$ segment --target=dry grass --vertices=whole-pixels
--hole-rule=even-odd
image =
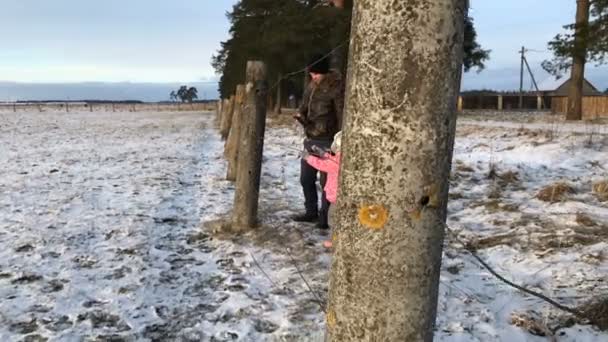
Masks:
[[[587,227],[593,227],[599,225],[593,219],[586,214],[584,213],[579,212],[576,214],[576,218],[575,220],[579,225]]]
[[[506,233],[508,234],[503,234],[486,237],[480,238],[476,238],[468,241],[466,247],[470,250],[480,250],[490,248],[497,246],[502,245],[512,246],[517,243],[517,238],[515,233]]]
[[[520,180],[518,172],[510,170],[500,173],[494,164],[491,164],[489,170],[487,178],[496,181],[502,188],[506,187],[510,185],[514,185],[518,184]]]
[[[473,208],[475,208],[483,206],[488,212],[492,213],[501,212],[499,211],[508,212],[519,212],[519,205],[512,203],[505,203],[498,198],[491,198],[488,200],[478,200],[473,202],[470,206]]]
[[[498,221],[492,223],[498,226],[509,226],[510,232],[471,239],[468,245],[475,250],[491,248],[499,245],[516,246],[521,250],[534,252],[540,257],[544,256],[558,250],[581,246],[593,245],[608,240],[608,227],[580,214],[578,215],[579,226],[574,227],[561,225],[549,219],[523,214],[520,219],[510,224]],[[497,200],[493,200],[482,204],[489,212],[507,211],[518,211],[517,205],[504,204]],[[593,258],[603,258],[604,254],[590,257],[590,263],[597,262]]]
[[[551,185],[547,186],[540,190],[536,197],[538,199],[542,201],[549,202],[553,203],[560,202],[566,199],[569,194],[575,193],[574,188],[568,184],[563,182],[558,182]]]
[[[571,248],[577,246],[587,246],[596,244],[602,241],[597,235],[588,234],[572,233],[560,235],[556,234],[548,234],[539,236],[538,241],[540,248],[545,249],[560,249]]]
[[[510,170],[498,175],[498,179],[505,184],[514,184],[518,182],[519,182],[519,173],[511,170]]]
[[[456,168],[455,166],[456,171],[464,173],[473,173],[475,170],[469,166],[465,164],[461,163],[457,163]]]
[[[578,307],[577,310],[581,312],[585,318],[589,320],[590,323],[596,326],[603,331],[608,330],[608,297],[605,297],[595,300]]]
[[[448,198],[451,200],[458,200],[463,199],[466,197],[461,193],[449,193]]]
[[[605,252],[602,250],[598,251],[597,251],[590,253],[583,254],[580,259],[581,261],[591,265],[597,265],[597,266],[601,265],[607,261],[608,261],[608,252]]]
[[[498,199],[502,198],[503,192],[503,190],[501,186],[500,186],[495,182],[490,185],[488,194],[488,198],[493,199]]]
[[[454,182],[458,181],[466,177],[471,177],[475,170],[471,167],[465,164],[460,160],[455,160],[450,176],[450,180]]]
[[[592,188],[593,192],[597,198],[601,201],[608,201],[608,180],[603,181],[599,182],[593,184]]]
[[[531,334],[536,336],[549,337],[554,337],[554,335],[550,328],[544,323],[542,318],[534,312],[526,313],[519,313],[515,312],[511,314],[511,324],[515,326],[519,327],[525,330]]]
[[[293,119],[293,115],[297,111],[294,109],[287,109],[283,108],[281,114],[277,115],[273,111],[269,111],[267,115],[267,126],[275,128],[286,127],[293,127],[295,124],[295,120]]]

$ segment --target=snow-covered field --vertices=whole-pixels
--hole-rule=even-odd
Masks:
[[[267,130],[260,206],[261,228],[240,238],[212,236],[203,225],[231,210],[234,185],[224,180],[223,148],[210,113],[0,113],[0,341],[321,341],[325,320],[319,302],[325,300],[331,254],[324,251],[320,243],[325,237],[311,226],[292,223],[288,217],[301,208],[298,168],[299,133],[291,126],[271,125]],[[441,282],[436,341],[608,341],[608,334],[585,324],[565,327],[562,313],[535,298],[525,295],[493,278],[463,249],[462,240],[475,245],[480,255],[504,276],[572,307],[608,293],[608,206],[592,195],[591,183],[608,178],[608,142],[606,125],[580,131],[562,123],[526,127],[526,123],[489,123],[465,117],[459,125],[454,160],[448,233]],[[575,191],[554,204],[535,199],[540,189],[557,181],[567,181]],[[511,324],[513,314],[533,316],[555,336],[542,338]],[[316,293],[309,291],[304,278]]]

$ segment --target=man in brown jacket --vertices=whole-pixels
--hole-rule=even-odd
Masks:
[[[315,56],[308,70],[311,80],[304,92],[303,101],[295,118],[303,125],[306,136],[303,147],[311,153],[314,145],[318,149],[324,149],[329,150],[335,134],[341,130],[344,101],[344,88],[341,76],[338,72],[331,70],[329,57]],[[318,196],[316,183],[318,172],[302,159],[300,180],[305,198],[305,214],[294,217],[294,221],[305,222],[314,222],[318,220],[317,228],[328,229],[327,213],[329,206],[325,193],[322,194],[321,208],[318,207]],[[326,175],[321,172],[320,183],[323,190],[326,180]]]

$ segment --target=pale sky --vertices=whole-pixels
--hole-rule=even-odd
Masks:
[[[527,55],[528,61],[535,74],[537,81],[541,82],[549,76],[542,69],[540,65],[543,60],[551,58],[551,54],[547,49],[547,43],[558,33],[563,30],[564,25],[574,22],[576,7],[576,0],[471,0],[471,7],[470,14],[474,18],[480,44],[486,49],[492,50],[491,59],[487,64],[487,69],[479,74],[473,71],[464,76],[463,89],[478,89],[482,88],[510,90],[519,88],[519,80],[520,56],[518,52],[522,46],[535,51],[530,51]],[[601,90],[608,88],[608,65],[597,68],[588,64],[586,76]],[[531,80],[526,75],[525,84],[526,89],[531,89]]]
[[[215,76],[210,64],[211,55],[218,49],[220,41],[227,38],[229,26],[225,14],[236,1],[229,0],[2,0],[2,9],[0,13],[0,43],[0,80],[27,82],[72,82],[91,81],[114,82],[192,82]]]
[[[0,40],[0,81],[34,82],[39,83],[96,81],[101,82],[191,82],[215,78],[214,72],[210,65],[210,57],[219,47],[219,42],[227,38],[229,26],[224,13],[237,1],[233,0],[107,0],[100,1],[74,0],[2,0]],[[487,70],[480,74],[470,73],[465,76],[464,88],[483,88],[512,89],[518,87],[519,61],[517,51],[522,45],[535,50],[546,50],[548,41],[566,24],[574,20],[575,0],[473,0],[471,13],[475,20],[480,42],[484,48],[493,50]],[[605,66],[600,69],[589,68],[589,78],[600,83],[599,88],[608,88],[608,74]],[[547,52],[530,52],[529,61],[541,80],[547,76],[540,71],[540,62],[551,55]]]

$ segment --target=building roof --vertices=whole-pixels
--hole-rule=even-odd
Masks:
[[[570,79],[566,77],[557,78],[553,76],[550,76],[538,84],[539,91],[548,92],[557,90],[560,87]]]
[[[538,84],[539,91],[546,92],[551,92],[557,90],[570,80],[570,77],[565,77],[557,78],[552,75]],[[590,82],[585,78],[584,81],[592,90],[597,91],[599,90]]]

